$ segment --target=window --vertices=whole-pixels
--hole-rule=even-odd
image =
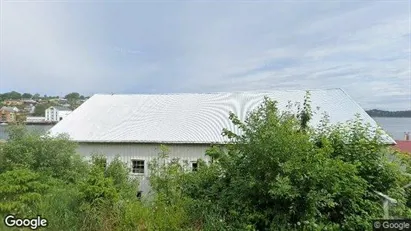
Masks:
[[[144,160],[132,160],[132,173],[137,173],[144,174],[145,169],[145,165]]]
[[[192,162],[192,171],[197,171],[198,165],[198,163],[196,162]]]

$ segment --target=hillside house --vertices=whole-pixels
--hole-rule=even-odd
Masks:
[[[11,123],[16,121],[17,115],[17,114],[19,111],[20,110],[15,107],[10,107],[2,106],[4,107],[0,108],[0,123]]]
[[[25,103],[23,101],[19,100],[6,100],[2,103],[6,106],[21,106]]]
[[[411,144],[410,135],[409,133],[405,133],[404,136],[404,140],[396,140],[396,145],[393,147],[397,150],[401,152],[407,153],[411,154]]]
[[[32,99],[24,99],[22,100],[23,104],[28,105],[33,105],[37,104],[37,101]]]
[[[148,163],[158,156],[160,144],[166,144],[169,148],[169,157],[187,161],[195,169],[197,159],[209,160],[204,152],[213,144],[227,141],[221,134],[223,127],[237,132],[239,130],[231,124],[228,118],[230,112],[234,113],[243,121],[248,112],[255,109],[262,103],[265,96],[277,101],[280,110],[284,110],[290,101],[302,103],[306,92],[302,90],[279,90],[266,92],[248,92],[226,93],[194,94],[186,93],[182,94],[146,95],[141,94],[129,95],[108,95],[98,94],[93,96],[50,130],[50,135],[56,135],[62,133],[68,134],[72,140],[78,142],[78,152],[87,157],[93,154],[104,154],[110,162],[117,154],[131,169],[131,174],[142,178],[142,189],[147,185],[148,169]],[[365,121],[376,127],[376,122],[355,102],[341,89],[311,90],[312,109],[319,107],[321,112],[327,112],[331,124],[342,122],[353,119],[356,113]],[[322,117],[321,113],[316,113],[310,121],[310,125],[315,126],[319,124]],[[394,140],[386,135],[386,143],[395,144]]]
[[[49,122],[58,122],[62,120],[69,115],[72,111],[71,109],[65,107],[57,106],[51,106],[45,110],[45,120]]]

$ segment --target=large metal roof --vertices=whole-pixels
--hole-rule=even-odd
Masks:
[[[230,111],[235,113],[240,119],[244,120],[248,112],[258,107],[266,96],[278,102],[278,108],[283,111],[290,102],[303,102],[306,90],[275,90],[274,91],[254,92],[211,93],[203,94],[188,93],[176,94],[140,94],[118,95],[97,94],[93,96],[50,130],[50,134],[66,133],[76,142],[121,142],[144,143],[219,143],[227,140],[221,135],[223,128],[238,131],[228,119]],[[313,127],[319,124],[323,111],[329,115],[330,124],[334,124],[354,119],[355,114],[359,114],[364,121],[369,123],[373,126],[377,126],[376,122],[354,101],[342,89],[327,89],[325,90],[310,90],[313,112],[319,106],[319,111],[315,114],[310,122]],[[395,141],[387,135],[386,142],[395,145]]]

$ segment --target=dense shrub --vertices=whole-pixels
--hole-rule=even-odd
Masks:
[[[293,229],[320,230],[371,230],[371,220],[383,216],[381,200],[376,192],[387,194],[399,202],[390,212],[393,217],[410,217],[409,196],[409,188],[406,192],[403,188],[411,179],[404,177],[400,165],[408,165],[403,161],[399,161],[396,154],[389,150],[384,143],[381,133],[362,123],[359,117],[348,123],[335,126],[329,126],[326,115],[320,128],[312,129],[307,125],[312,114],[307,96],[305,103],[296,115],[289,112],[280,112],[273,101],[267,99],[259,109],[250,114],[244,123],[233,114],[229,115],[232,122],[242,130],[239,135],[225,129],[224,135],[231,139],[225,149],[215,147],[207,153],[213,157],[213,163],[195,173],[186,174],[182,190],[186,196],[194,200],[197,213],[193,213],[208,230],[289,230]]]

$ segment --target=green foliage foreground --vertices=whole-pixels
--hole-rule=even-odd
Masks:
[[[398,218],[411,217],[411,188],[402,188],[411,181],[403,172],[410,172],[410,157],[394,152],[384,145],[380,131],[373,131],[358,119],[336,126],[329,126],[326,115],[320,127],[313,129],[308,126],[312,114],[308,96],[303,106],[295,115],[289,111],[280,112],[273,101],[266,99],[260,108],[251,113],[245,121],[240,121],[233,113],[229,116],[240,132],[226,130],[222,133],[230,140],[226,145],[212,147],[206,153],[212,161],[208,163],[200,161],[196,172],[188,171],[185,164],[177,160],[166,162],[168,149],[162,145],[160,156],[150,166],[151,173],[150,182],[154,193],[146,200],[139,201],[136,197],[137,181],[129,178],[126,166],[117,158],[106,166],[104,156],[94,156],[91,162],[87,162],[75,153],[76,145],[63,136],[55,138],[44,137],[30,133],[19,127],[12,129],[8,142],[0,145],[0,216],[12,213],[22,217],[34,217],[39,214],[50,222],[47,230],[223,230],[371,230],[371,219],[384,217],[381,200],[375,192],[381,192],[397,200],[397,204],[390,209],[390,216]],[[0,230],[6,230],[5,226],[0,226]]]

